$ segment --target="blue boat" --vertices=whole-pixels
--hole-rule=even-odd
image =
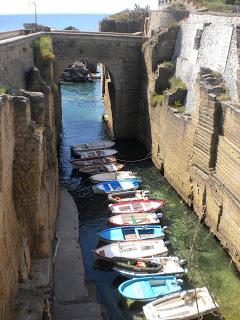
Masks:
[[[140,301],[150,301],[163,296],[178,292],[182,290],[178,283],[176,277],[172,276],[153,276],[149,277],[135,278],[126,281],[121,284],[118,288],[119,293],[123,296],[128,299]]]
[[[117,241],[136,241],[153,239],[162,238],[164,237],[164,229],[160,226],[150,225],[146,226],[142,225],[144,226],[133,226],[115,227],[106,229],[101,231],[97,233],[97,236],[101,239],[108,242]]]
[[[100,194],[115,192],[113,193],[119,192],[133,190],[137,189],[139,187],[140,181],[136,179],[122,179],[118,180],[113,180],[100,183],[99,183],[94,186],[93,187],[94,192],[97,193],[102,193]]]

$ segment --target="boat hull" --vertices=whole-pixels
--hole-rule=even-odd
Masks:
[[[203,288],[198,288],[186,291],[179,293],[172,294],[163,298],[160,298],[144,306],[143,309],[144,314],[147,320],[186,320],[195,319],[208,314],[217,310],[219,307],[214,301],[209,293],[207,288],[205,287]]]
[[[118,151],[114,149],[102,149],[98,150],[85,152],[79,151],[74,154],[75,158],[77,158],[83,160],[88,160],[99,159],[107,157],[112,156],[118,153]]]
[[[141,259],[130,259],[127,261],[121,261],[116,260],[114,264],[113,270],[119,273],[123,276],[130,279],[133,278],[138,278],[157,275],[165,276],[169,275],[180,276],[184,275],[188,270],[181,265],[181,260],[177,257],[155,257],[157,258]]]
[[[165,205],[165,201],[163,200],[134,200],[132,201],[128,201],[117,203],[111,204],[108,206],[112,213],[113,214],[122,214],[129,213],[148,212],[154,212],[160,210]]]
[[[71,152],[74,156],[76,152],[81,151],[90,151],[102,149],[112,148],[115,144],[115,142],[109,141],[103,141],[99,142],[94,142],[83,144],[74,145],[70,147]]]
[[[109,225],[115,226],[119,226],[138,225],[150,225],[159,224],[162,216],[162,213],[161,216],[155,213],[132,213],[130,214],[121,214],[115,215],[108,219],[107,221]]]
[[[90,179],[91,182],[94,183],[98,183],[102,182],[115,180],[130,179],[136,179],[136,176],[130,171],[123,171],[119,172],[103,173],[101,173],[97,174],[92,176]]]
[[[107,157],[102,159],[88,160],[77,160],[79,159],[70,160],[70,162],[72,166],[73,169],[76,169],[85,168],[89,166],[97,165],[101,165],[106,164],[113,163],[117,161],[116,157]]]
[[[147,200],[148,198],[147,194],[149,193],[148,191],[138,190],[134,190],[136,191],[121,192],[117,193],[113,193],[108,196],[108,200],[113,203],[123,202],[125,201],[140,200],[142,199]]]
[[[168,254],[168,250],[163,240],[145,240],[141,241],[137,241],[115,242],[99,248],[93,251],[93,253],[97,259],[100,259],[111,262],[113,258],[117,257],[130,258],[144,258],[156,256],[165,256]]]
[[[118,288],[119,293],[124,297],[128,299],[139,301],[150,301],[155,299],[159,297],[162,297],[169,294],[181,291],[181,288],[178,283],[176,277],[172,276],[154,276],[152,277],[144,277],[140,279],[131,279],[126,281],[121,284]]]
[[[94,186],[93,187],[93,191],[96,193],[103,194],[107,194],[113,192],[120,192],[124,190],[133,190],[138,188],[140,183],[140,181],[135,179],[124,179],[122,180],[113,180],[108,182],[104,182],[97,184]]]
[[[164,233],[164,229],[160,226],[127,226],[123,227],[115,227],[103,230],[97,233],[97,236],[102,240],[106,242],[125,241],[139,241],[155,239],[160,239],[164,238],[165,234]]]

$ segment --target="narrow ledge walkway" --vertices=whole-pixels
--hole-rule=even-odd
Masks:
[[[78,212],[74,201],[70,194],[65,189],[61,189],[60,194],[60,202],[58,215],[56,225],[56,245],[53,263],[53,320],[103,320],[103,309],[96,301],[95,294],[92,294],[85,281],[85,276],[82,253],[78,242],[79,236],[79,231]]]

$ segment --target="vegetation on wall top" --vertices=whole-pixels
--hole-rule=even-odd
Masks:
[[[124,10],[118,13],[109,16],[110,19],[123,20],[138,20],[149,16],[150,12],[151,11],[149,6],[148,5],[143,8],[142,8],[138,5],[136,3],[133,10],[127,9]]]
[[[55,60],[55,56],[53,52],[52,43],[52,41],[50,37],[48,36],[42,36],[35,40],[34,43],[34,56],[36,65],[38,66],[45,62],[53,61]]]

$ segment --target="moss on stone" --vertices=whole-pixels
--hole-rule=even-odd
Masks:
[[[160,105],[163,101],[164,95],[155,93],[152,95],[152,103],[155,104],[159,103]]]
[[[178,88],[182,89],[186,89],[186,86],[184,82],[179,78],[175,76],[174,76],[169,79],[171,80],[169,80],[171,85],[168,91],[172,93],[175,92]]]
[[[226,94],[220,94],[219,97],[218,95],[216,99],[221,102],[226,101],[227,101],[231,100],[230,96]]]
[[[0,86],[0,94],[7,94],[7,90],[9,90],[4,86]]]
[[[35,60],[37,64],[41,64],[42,62],[53,61],[55,60],[55,56],[53,52],[52,43],[52,41],[50,37],[48,36],[41,36],[41,37],[34,41],[34,52]]]

